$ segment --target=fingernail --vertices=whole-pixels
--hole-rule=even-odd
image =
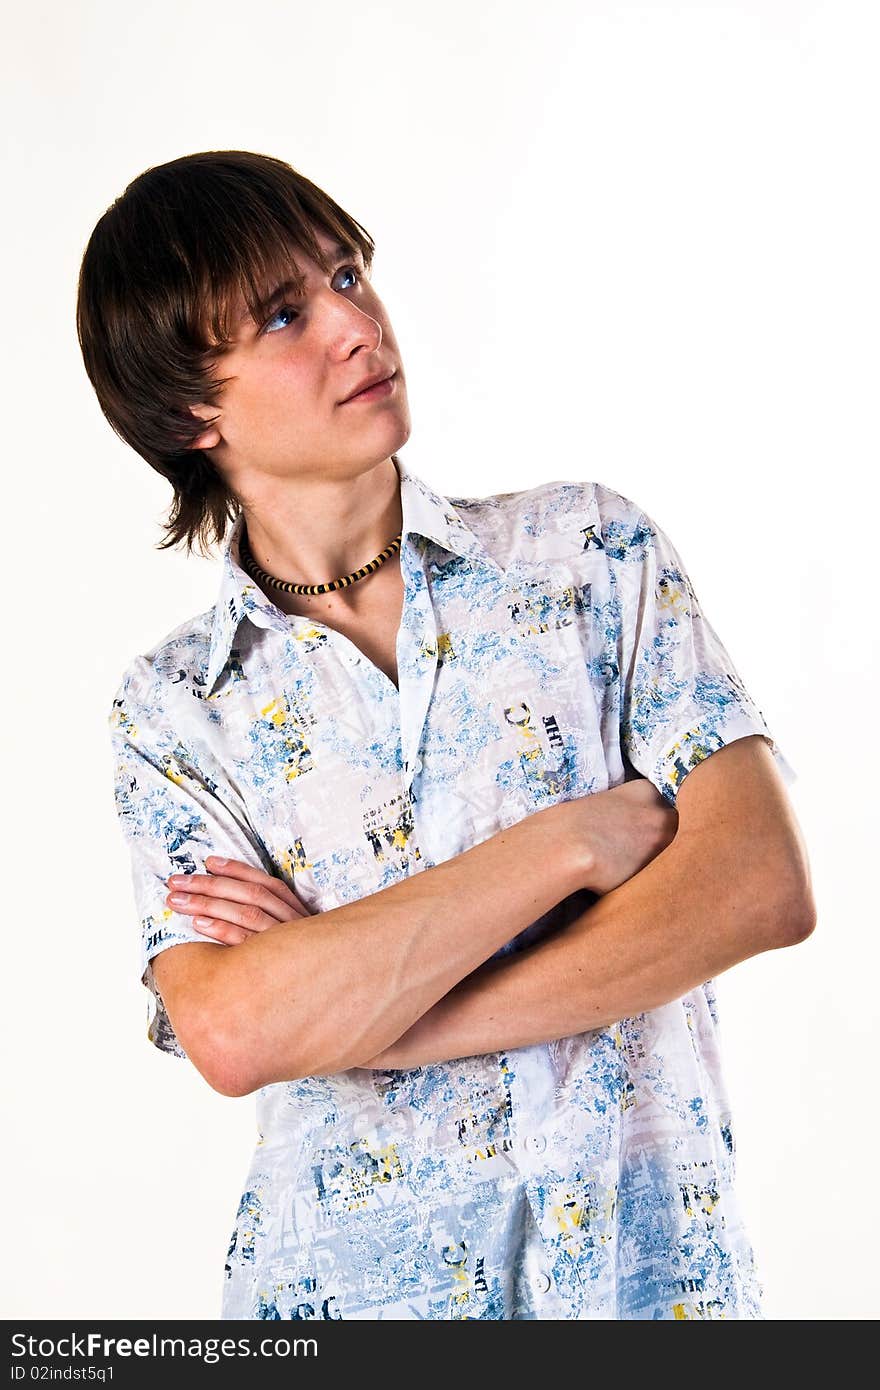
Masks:
[[[216,856],[210,856],[206,862],[210,862],[219,867],[225,866],[228,862],[227,858]]]

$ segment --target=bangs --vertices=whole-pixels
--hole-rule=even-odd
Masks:
[[[145,310],[160,298],[173,308],[184,336],[196,350],[217,355],[229,350],[240,333],[242,307],[256,321],[269,292],[286,279],[305,288],[297,257],[311,258],[326,271],[330,269],[317,241],[315,232],[361,253],[368,269],[373,259],[374,243],[368,232],[319,187],[281,160],[241,151],[216,151],[187,156],[147,170],[125,191],[117,220],[128,224],[126,241],[139,243],[137,258],[126,266],[127,279]]]
[[[316,238],[316,230],[339,244],[352,258],[361,255],[368,270],[373,259],[374,243],[355,222],[349,224],[314,210],[305,218],[297,207],[284,208],[284,216],[260,215],[262,209],[250,208],[246,226],[235,213],[210,227],[210,234],[201,244],[201,263],[193,280],[198,287],[193,304],[193,332],[202,350],[221,356],[232,348],[249,325],[260,323],[276,287],[289,281],[293,296],[303,295],[306,282],[300,267],[300,259],[311,259],[329,274],[332,266]]]

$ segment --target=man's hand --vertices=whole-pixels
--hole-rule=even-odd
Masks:
[[[779,770],[763,735],[751,734],[722,747],[689,772],[676,798],[680,825],[672,846],[618,888],[600,897],[575,920],[520,953],[486,961],[420,1017],[407,1033],[360,1065],[368,1068],[409,1069],[462,1057],[524,1047],[601,1028],[676,1000],[692,989],[755,954],[804,941],[814,929],[816,916],[806,849]],[[598,807],[629,788],[629,784],[593,798]]]
[[[564,812],[583,864],[583,887],[601,895],[618,887],[635,875],[670,845],[678,829],[678,814],[648,779],[641,776],[609,789],[564,803]]]
[[[583,887],[598,894],[606,894],[632,877],[672,842],[678,826],[678,814],[646,778],[639,777],[611,789],[560,804],[557,809],[569,829],[577,857],[583,865]],[[191,916],[197,931],[225,944],[235,945],[279,922],[312,915],[283,880],[245,862],[229,859],[222,866],[215,855],[206,859],[207,874],[180,874],[169,876],[166,905],[182,915]],[[172,902],[172,894],[188,894],[188,902]]]
[[[229,945],[240,944],[253,935],[277,923],[312,915],[285,882],[252,865],[231,859],[221,863],[216,856],[210,856],[204,861],[209,874],[179,874],[168,877],[169,893],[166,897],[166,905],[179,914],[193,917],[195,928],[202,934]],[[172,897],[182,893],[188,897],[187,902],[175,902]]]

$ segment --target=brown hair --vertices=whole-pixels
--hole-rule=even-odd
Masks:
[[[211,368],[230,348],[235,330],[229,316],[240,295],[256,321],[269,288],[280,279],[301,279],[290,257],[298,250],[329,271],[314,229],[361,252],[369,269],[375,246],[367,231],[317,186],[282,160],[256,153],[235,150],[195,153],[149,168],[132,181],[99,220],[88,241],[78,277],[77,333],[85,368],[105,416],[117,435],[173,484],[174,496],[158,550],[185,543],[190,554],[196,541],[203,555],[221,541],[242,508],[207,452],[191,446],[211,422],[196,418],[187,407],[202,402],[215,405],[227,378],[214,378]]]

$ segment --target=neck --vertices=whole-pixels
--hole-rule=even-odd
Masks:
[[[349,574],[373,560],[403,528],[399,476],[392,456],[354,477],[323,479],[313,484],[297,481],[296,488],[259,503],[243,503],[249,548],[257,564],[275,578],[301,584],[322,584]],[[377,576],[369,575],[343,592],[351,592],[369,583]],[[272,590],[273,601],[282,596],[278,590]]]

